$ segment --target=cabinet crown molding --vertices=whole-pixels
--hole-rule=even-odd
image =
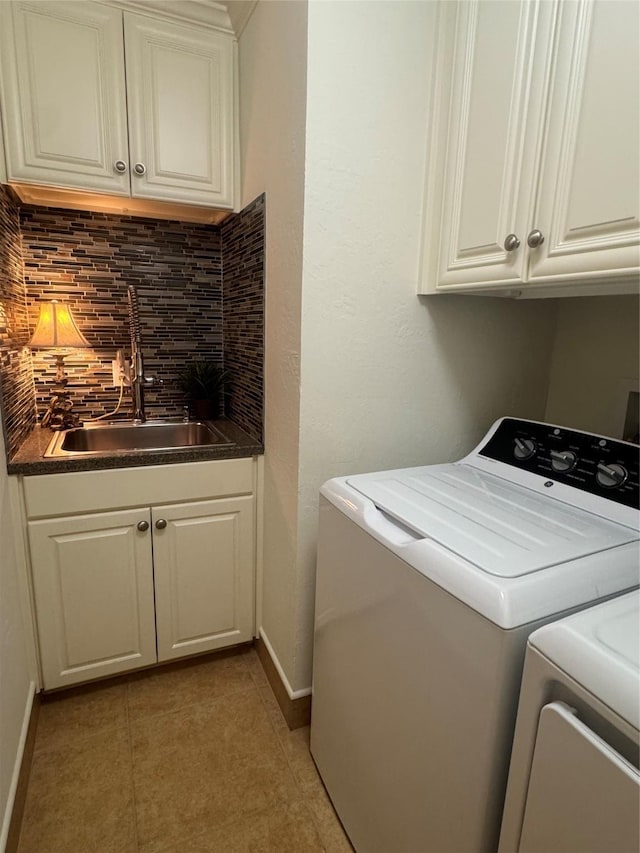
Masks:
[[[105,4],[128,11],[162,17],[173,20],[204,25],[225,33],[234,35],[234,29],[225,5],[214,0],[104,0]]]

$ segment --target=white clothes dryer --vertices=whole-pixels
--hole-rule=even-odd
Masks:
[[[638,761],[640,715],[640,593],[633,592],[543,627],[531,635],[528,642],[499,850],[506,853],[635,853],[640,849],[640,775]]]
[[[316,596],[311,752],[337,812],[357,853],[475,853],[496,851],[527,638],[540,625],[639,586],[638,447],[624,442],[531,421],[504,418],[496,422],[477,448],[460,462],[333,479],[321,489]]]

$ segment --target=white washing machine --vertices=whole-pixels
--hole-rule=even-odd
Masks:
[[[311,752],[340,819],[358,853],[477,853],[497,848],[526,642],[530,632],[550,621],[639,586],[638,449],[635,445],[545,424],[508,418],[497,421],[477,448],[460,462],[333,479],[321,487],[311,733]]]
[[[539,629],[529,637],[500,841],[499,853],[639,853],[640,847],[640,777],[638,761],[640,718],[640,593],[635,591]]]

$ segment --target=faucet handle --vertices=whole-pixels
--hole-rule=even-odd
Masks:
[[[190,419],[189,406],[185,405],[181,408],[183,408],[183,421],[184,423],[188,423]]]

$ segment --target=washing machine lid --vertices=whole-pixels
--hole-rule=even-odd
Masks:
[[[421,537],[432,539],[485,572],[500,578],[515,578],[638,540],[636,531],[462,463],[449,464],[352,476],[347,479],[348,485],[373,502],[378,508]]]
[[[636,590],[538,629],[529,637],[529,644],[638,730],[640,725],[640,591]]]

